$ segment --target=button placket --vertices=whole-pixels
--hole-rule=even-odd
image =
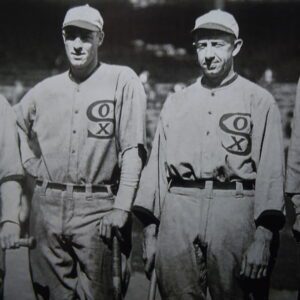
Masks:
[[[77,168],[78,164],[78,156],[79,138],[77,132],[78,134],[79,119],[80,115],[79,113],[80,89],[79,85],[76,85],[75,90],[73,102],[72,122],[71,126],[71,130],[70,134],[71,134],[70,155],[69,169],[70,177],[76,179],[78,172]]]

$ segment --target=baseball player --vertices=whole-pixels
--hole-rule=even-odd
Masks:
[[[298,251],[298,265],[300,269],[300,137],[299,133],[300,127],[300,80],[299,78],[297,89],[295,105],[293,122],[291,139],[289,148],[288,153],[287,168],[286,181],[286,193],[290,195],[294,206],[295,214],[295,222],[293,226],[293,231],[295,239],[297,243]],[[300,299],[300,288],[298,294],[298,299]]]
[[[0,151],[1,155],[0,160],[1,208],[0,235],[0,244],[1,248],[0,259],[0,298],[1,300],[3,295],[4,265],[4,253],[1,251],[10,248],[15,248],[19,246],[20,230],[20,221],[20,217],[21,193],[21,186],[20,182],[23,178],[23,170],[20,157],[17,132],[16,119],[14,112],[4,97],[0,95]]]
[[[117,227],[124,235],[124,252],[128,257],[130,244],[126,240],[130,218],[130,212],[140,175],[145,142],[145,95],[141,84],[136,74],[128,67],[110,65],[100,62],[98,58],[98,49],[104,40],[103,19],[98,10],[86,5],[72,8],[66,13],[62,28],[64,44],[70,67],[69,71],[42,81],[27,93],[16,108],[20,130],[22,162],[27,172],[36,178],[36,183],[32,203],[30,221],[30,234],[37,239],[37,247],[30,252],[31,267],[33,284],[38,299],[112,299],[113,290],[111,266],[112,254],[110,245],[112,229]]]
[[[206,292],[208,287],[212,299],[247,299],[251,295],[256,299],[267,299],[271,256],[271,242],[273,237],[284,224],[283,205],[283,163],[282,132],[279,111],[273,98],[267,91],[237,74],[234,70],[234,58],[239,52],[242,45],[237,22],[231,14],[220,10],[215,10],[197,18],[193,32],[198,59],[203,75],[194,84],[170,96],[166,101],[161,113],[152,151],[148,163],[143,172],[137,197],[133,209],[145,226],[144,257],[147,275],[153,270],[155,256],[155,267],[159,288],[163,299],[206,299]]]

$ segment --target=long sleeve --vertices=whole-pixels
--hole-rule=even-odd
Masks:
[[[34,95],[33,97],[34,91],[30,90],[24,97],[18,105],[14,106],[17,117],[18,132],[20,141],[20,146],[21,158],[23,166],[28,174],[32,175],[33,177],[37,177],[37,170],[39,165],[41,161],[40,156],[41,156],[40,151],[35,134],[32,130],[32,128],[35,117],[36,111],[35,113]]]
[[[273,102],[266,113],[265,124],[258,124],[261,126],[260,130],[263,130],[260,148],[260,157],[257,169],[255,196],[255,218],[257,226],[263,226],[271,230],[278,230],[283,227],[285,220],[283,212],[284,210],[284,168],[283,145],[282,131],[280,114],[277,105]],[[254,127],[254,139],[256,138],[255,133],[256,131]]]
[[[140,175],[146,156],[146,124],[145,120],[146,108],[146,96],[142,85],[136,74],[130,68],[125,68],[120,74],[118,82],[116,96],[117,100],[116,105],[116,140],[119,153],[119,163],[121,170],[120,182],[118,192],[115,199],[114,208],[131,211],[132,203],[134,199],[139,181]]]
[[[160,220],[161,211],[168,186],[166,168],[165,169],[166,161],[166,138],[163,130],[162,121],[160,120],[157,128],[152,147],[152,150],[147,164],[142,173],[141,179],[135,202],[134,201],[133,211],[143,224],[147,225],[152,223],[159,224]]]
[[[120,182],[118,192],[114,204],[114,208],[121,209],[127,211],[131,211],[132,205],[136,192],[138,185],[143,163],[143,150],[139,147],[135,147],[129,149],[123,153],[122,157]]]
[[[0,117],[1,122],[0,131],[0,149],[1,153],[0,160],[0,173],[1,195],[1,222],[10,222],[19,223],[19,210],[21,194],[21,186],[19,181],[23,179],[24,174],[23,169],[21,164],[17,133],[16,118],[12,109],[5,99],[1,97],[0,100]]]
[[[118,86],[116,94],[117,101],[116,102],[116,133],[117,141],[120,153],[124,153],[128,149],[140,145],[145,148],[146,142],[146,123],[145,119],[146,111],[146,96],[142,85],[136,74],[131,70],[126,68],[120,75],[118,82]]]
[[[0,159],[0,183],[11,180],[19,180],[23,178],[23,170],[20,159],[20,153],[19,148],[16,121],[16,117],[13,110],[5,99],[2,96],[0,99],[0,115],[1,119],[0,136],[0,150],[1,154]]]

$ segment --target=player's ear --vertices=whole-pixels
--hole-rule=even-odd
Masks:
[[[62,30],[62,36],[64,43],[66,39],[65,36],[65,30]]]
[[[233,57],[237,55],[240,51],[243,44],[243,40],[241,39],[235,39],[234,41],[234,45],[233,54],[232,52]]]
[[[99,38],[99,46],[101,46],[103,42],[105,34],[104,35],[104,31],[100,31],[98,32]]]

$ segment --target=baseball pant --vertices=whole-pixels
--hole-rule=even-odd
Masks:
[[[157,245],[156,263],[155,267],[157,274],[159,289],[164,300],[179,300],[206,299],[207,288],[213,300],[250,299],[250,294],[255,299],[268,299],[268,280],[243,280],[239,275],[243,256],[248,247],[253,240],[255,230],[254,217],[254,190],[242,190],[242,183],[237,183],[237,190],[213,190],[211,181],[207,181],[204,189],[180,187],[171,187],[166,197],[162,212]]]
[[[112,277],[112,253],[110,247],[100,239],[97,228],[100,218],[112,208],[114,196],[111,192],[88,193],[74,191],[72,185],[67,185],[66,190],[50,189],[44,182],[43,186],[36,186],[33,197],[30,220],[30,234],[37,239],[37,247],[30,251],[30,258],[31,272],[34,289],[38,299],[51,300],[90,299],[88,300],[104,299],[108,300],[113,298]]]

